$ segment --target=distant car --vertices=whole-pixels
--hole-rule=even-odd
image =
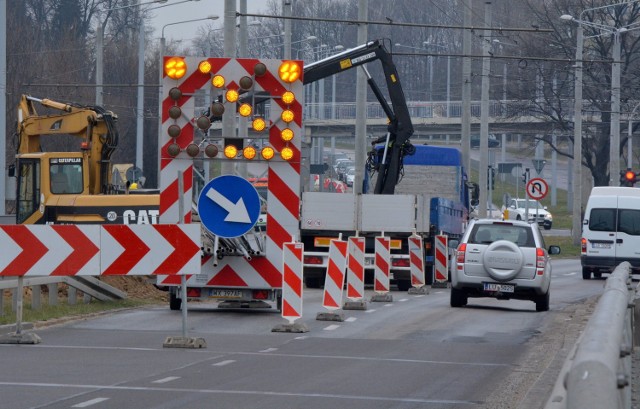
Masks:
[[[497,148],[501,146],[501,142],[500,141],[494,134],[489,134],[488,137],[488,147],[491,148]],[[470,147],[472,148],[476,148],[476,149],[480,147],[480,135],[471,135],[470,143]]]
[[[536,311],[545,311],[549,310],[550,284],[552,271],[548,255],[560,254],[560,246],[550,246],[546,249],[543,237],[537,224],[520,221],[500,221],[492,219],[478,219],[471,221],[461,240],[456,253],[454,266],[451,270],[451,284],[450,303],[451,307],[461,307],[467,304],[469,297],[489,297],[502,300],[515,299],[532,300],[536,305]]]
[[[343,160],[345,161],[340,161],[336,167],[336,172],[338,180],[345,182],[346,182],[346,177],[345,177],[347,169],[354,167],[355,163],[354,161],[350,160]]]
[[[351,167],[347,169],[345,175],[345,181],[347,185],[347,186],[352,187],[354,183],[355,175],[355,168],[353,167]]]
[[[527,220],[531,222],[535,221],[546,230],[552,229],[553,219],[552,214],[548,212],[546,206],[542,206],[539,201],[531,199],[510,199],[505,209],[502,209],[509,211],[506,219],[513,220]],[[528,217],[525,217],[525,211],[528,206]]]

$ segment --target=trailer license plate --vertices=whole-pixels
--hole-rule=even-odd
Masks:
[[[486,283],[483,283],[484,287],[484,291],[491,292],[513,293],[514,293],[514,290],[515,286],[511,284]]]
[[[213,298],[223,298],[227,299],[234,298],[242,298],[242,291],[240,290],[218,289],[211,289],[210,292],[210,297]]]
[[[595,248],[606,249],[610,249],[611,247],[611,243],[592,243],[592,247]]]

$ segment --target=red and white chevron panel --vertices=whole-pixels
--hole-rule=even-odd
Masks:
[[[349,237],[348,242],[348,254],[347,277],[347,297],[351,300],[361,300],[364,296],[364,283],[365,237]]]
[[[287,144],[280,139],[280,132],[286,125],[280,118],[283,110],[289,108],[294,114],[294,120],[287,125],[296,135],[287,145],[295,151],[292,160],[284,161],[278,155],[268,163],[268,206],[267,241],[265,247],[265,257],[254,257],[250,260],[240,257],[225,257],[215,266],[211,263],[202,263],[201,277],[189,277],[186,285],[195,286],[242,287],[251,288],[280,288],[282,284],[282,260],[283,245],[298,235],[301,144],[302,136],[302,105],[300,101],[304,101],[304,90],[302,78],[292,83],[286,83],[280,80],[277,73],[283,60],[257,59],[206,58],[212,67],[211,74],[201,74],[196,67],[203,58],[185,57],[188,72],[181,80],[173,80],[164,75],[163,84],[162,129],[159,136],[160,156],[160,223],[175,223],[178,218],[178,170],[184,173],[184,209],[191,209],[193,159],[183,152],[174,158],[167,154],[167,147],[173,142],[168,135],[168,127],[174,123],[183,128],[176,142],[184,149],[194,140],[194,121],[199,113],[195,113],[194,92],[212,90],[211,96],[216,96],[220,90],[214,90],[211,81],[212,75],[221,74],[227,79],[228,88],[238,88],[238,82],[244,75],[254,78],[254,92],[265,92],[276,97],[271,100],[269,117],[265,119],[269,128],[269,143],[278,153]],[[176,103],[183,111],[182,117],[175,120],[168,116],[169,108]],[[168,97],[168,92],[175,86],[182,91],[183,96],[177,103]],[[297,100],[288,106],[280,97],[286,91],[293,91]],[[257,63],[264,63],[268,71],[262,76],[254,76],[253,69]],[[174,284],[175,277],[159,277],[159,284]],[[205,274],[208,278],[206,283],[199,281]],[[301,68],[304,63],[297,61]]]
[[[0,227],[0,246],[3,250],[0,254],[0,276],[37,276],[114,275],[150,275],[157,274],[178,275],[191,273],[199,271],[200,261],[200,228],[196,225],[9,225]]]
[[[292,242],[284,244],[283,257],[283,272],[282,295],[282,308],[281,315],[292,323],[302,316],[303,301],[302,297],[303,287],[303,243]]]
[[[440,283],[444,283],[448,281],[448,255],[447,251],[448,247],[448,236],[444,235],[435,235],[435,262],[434,269],[435,267],[434,281]]]
[[[411,283],[413,287],[419,288],[425,285],[424,261],[423,246],[423,242],[422,237],[413,235],[408,238],[410,262]]]
[[[390,238],[385,236],[375,237],[374,252],[375,250],[374,276],[374,291],[381,294],[389,293],[390,289]]]
[[[329,256],[325,281],[323,297],[323,306],[330,310],[336,310],[341,308],[344,282],[345,278],[345,271],[347,264],[347,242],[342,240],[330,240]]]

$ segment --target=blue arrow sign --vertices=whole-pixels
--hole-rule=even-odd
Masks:
[[[241,236],[253,228],[260,215],[260,197],[253,185],[243,178],[231,175],[224,175],[215,178],[205,185],[198,199],[198,212],[204,227],[212,233],[224,238],[232,238]]]

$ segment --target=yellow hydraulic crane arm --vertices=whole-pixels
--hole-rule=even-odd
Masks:
[[[90,189],[91,193],[96,194],[104,191],[109,183],[110,176],[110,158],[117,145],[118,135],[115,125],[117,118],[115,114],[100,107],[89,107],[77,106],[48,99],[40,99],[27,95],[22,95],[18,111],[18,133],[19,139],[18,154],[42,152],[40,140],[41,136],[68,134],[83,139],[81,146],[85,157],[89,163]],[[38,115],[35,106],[35,102],[47,108],[56,109],[63,112],[53,115]]]

